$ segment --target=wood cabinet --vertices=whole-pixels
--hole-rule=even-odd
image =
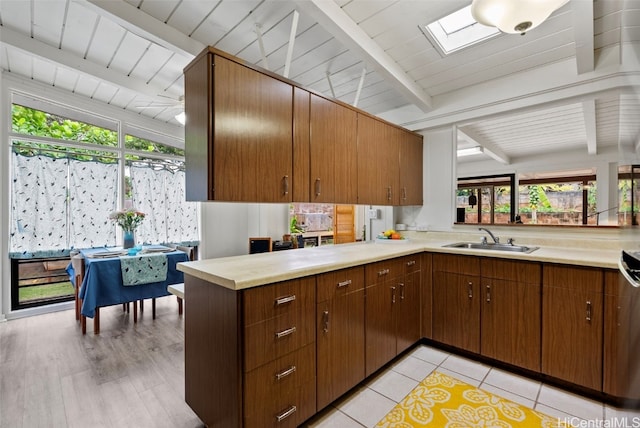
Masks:
[[[615,397],[640,400],[640,345],[640,288],[631,287],[618,270],[604,270],[605,285],[604,296],[604,338],[603,391]]]
[[[433,254],[433,301],[432,324],[433,339],[440,342],[472,352],[480,353],[480,266],[478,257],[441,254]]]
[[[317,371],[323,375],[317,377],[317,409],[321,410],[365,378],[365,324],[364,267],[360,266],[317,275],[317,309],[316,313]]]
[[[541,267],[540,263],[488,258],[482,258],[480,262],[482,303],[481,310],[481,354],[513,365],[540,372],[541,327]]]
[[[421,278],[421,298],[422,302],[421,311],[421,336],[430,339],[432,338],[432,314],[433,308],[432,301],[433,297],[432,274],[433,254],[429,253],[424,253],[422,257]]]
[[[400,146],[401,138],[397,138],[401,131],[381,121],[363,114],[358,114],[357,132],[358,162],[358,203],[376,205],[399,205],[400,159]]]
[[[399,171],[400,175],[399,190],[399,205],[423,205],[423,141],[422,136],[403,130],[398,130],[401,134],[401,141],[399,150],[400,156],[400,166]]]
[[[603,274],[602,269],[544,264],[543,269],[542,345],[542,373],[579,385],[596,390],[602,390],[603,309]]]
[[[207,426],[252,427],[296,427],[316,412],[315,277],[302,278],[240,291],[234,291],[185,274],[185,297],[188,308],[185,319],[185,400]]]
[[[316,203],[354,203],[357,199],[357,112],[342,105],[311,93],[310,110],[310,201]]]
[[[227,57],[211,52],[198,56],[185,70],[185,109],[187,116],[185,127],[186,155],[186,200],[292,202],[293,104],[293,86],[276,78],[256,71]]]
[[[366,375],[369,376],[404,350],[420,339],[420,269],[421,263],[419,255],[415,255],[373,263],[365,266],[366,291],[365,310]]]

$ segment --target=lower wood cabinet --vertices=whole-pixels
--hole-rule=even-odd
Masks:
[[[433,254],[433,311],[432,316],[433,340],[475,353],[480,353],[480,271],[479,258],[474,256],[463,256],[443,254]]]
[[[542,347],[542,373],[582,386],[596,390],[602,390],[603,322],[603,269],[546,264],[543,267]]]
[[[365,298],[366,302],[365,309],[366,376],[370,375],[420,339],[420,271],[421,261],[420,254],[373,263],[365,266],[365,277],[366,283]]]
[[[605,270],[604,311],[604,338],[603,391],[615,397],[640,400],[640,288],[631,287],[626,280],[618,270]]]
[[[317,379],[317,409],[320,410],[349,390],[365,378],[365,306],[364,267],[360,266],[322,274],[317,276],[317,301],[316,320],[317,368],[319,375]]]
[[[483,258],[480,263],[481,271],[481,338],[480,353],[485,356],[534,371],[540,371],[541,328],[541,267],[540,263],[488,258]]]

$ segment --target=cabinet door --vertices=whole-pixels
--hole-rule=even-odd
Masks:
[[[604,342],[603,389],[605,393],[625,399],[640,399],[640,340],[640,288],[634,288],[630,286],[618,270],[605,270]]]
[[[544,265],[543,271],[542,373],[596,390],[602,390],[603,309],[603,275],[600,269],[550,265]]]
[[[365,375],[365,326],[364,269],[360,267],[320,275],[317,279],[317,333],[316,337],[317,347],[317,410],[322,409],[364,379]]]
[[[423,205],[423,141],[422,137],[406,131],[402,131],[403,135],[402,141],[400,147],[400,165],[399,169],[400,175],[400,180],[399,199],[400,205]]]
[[[422,276],[421,289],[421,301],[422,299],[421,314],[422,328],[421,333],[422,337],[432,339],[432,262],[432,254],[424,253],[422,260],[421,272]]]
[[[356,140],[357,120],[357,113],[347,107],[312,94],[310,112],[310,196],[311,202],[346,203],[354,203],[357,199],[357,144]]]
[[[476,353],[480,352],[480,313],[479,276],[463,275],[448,272],[436,271],[433,276],[433,339],[440,342]]]
[[[293,86],[216,55],[214,59],[213,118],[213,137],[210,143],[213,147],[213,192],[215,200],[226,201],[235,201],[288,202],[292,201],[290,189],[292,176],[293,129]]]
[[[398,205],[399,169],[398,171],[399,159],[400,139],[398,135],[401,131],[392,126],[363,114],[358,114],[357,148],[358,152],[358,204],[385,205]]]
[[[541,325],[541,284],[528,284],[496,279],[483,279],[481,288],[482,300],[482,311],[481,350],[482,355],[535,371],[540,371]]]
[[[396,336],[393,312],[394,303],[396,292],[396,285],[391,285],[393,281],[382,281],[366,288],[366,304],[365,308],[366,320],[366,337],[365,341],[366,345],[366,377],[373,373],[396,356]]]
[[[402,282],[399,283],[399,289],[396,295],[396,331],[396,355],[409,348],[421,338],[420,331],[421,324],[420,315],[420,306],[421,302],[420,295],[420,281],[421,273],[419,270],[406,273]]]

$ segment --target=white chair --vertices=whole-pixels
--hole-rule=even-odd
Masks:
[[[185,283],[180,283],[176,284],[172,284],[167,287],[168,292],[175,295],[177,299],[178,303],[178,310],[179,316],[183,314],[184,285]],[[177,246],[176,249],[183,252],[187,253],[189,261],[196,259],[197,255],[197,251],[196,247],[189,247]],[[155,298],[152,303],[155,307]]]

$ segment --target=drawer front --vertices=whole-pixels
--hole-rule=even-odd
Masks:
[[[245,362],[244,369],[247,372],[287,354],[315,341],[315,310],[312,308],[306,311],[291,311],[275,318],[251,325],[245,328],[244,349]]]
[[[433,264],[432,268],[435,273],[437,271],[454,273],[462,275],[471,275],[473,276],[480,275],[480,257],[473,256],[446,254],[433,254]]]
[[[404,274],[408,274],[420,271],[421,269],[422,253],[406,256],[402,258],[402,263],[404,270]]]
[[[299,350],[291,353],[250,372],[246,376],[244,395],[244,424],[245,428],[282,427],[295,427],[302,423],[316,412],[315,381],[316,368],[315,363],[315,344],[310,344]]]
[[[350,268],[318,275],[317,280],[317,303],[323,302],[334,297],[338,297],[364,289],[364,267],[360,266],[358,267]]]
[[[402,275],[404,272],[403,258],[396,258],[394,259],[371,263],[365,266],[365,278],[367,286],[383,282],[392,278],[396,278]]]
[[[291,312],[299,312],[309,309],[312,314],[315,306],[315,277],[309,277],[294,280],[286,281],[270,285],[248,289],[243,292],[243,315],[244,325],[247,326],[260,322]]]

